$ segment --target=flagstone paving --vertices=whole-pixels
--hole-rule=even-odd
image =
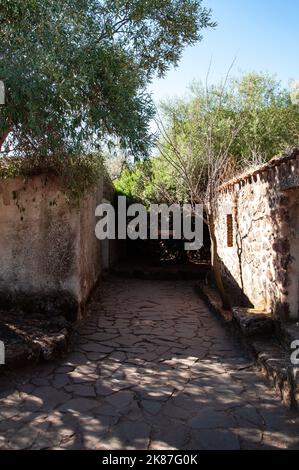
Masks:
[[[80,337],[72,352],[58,362],[43,365],[1,377],[0,396],[0,448],[11,449],[238,449],[299,449],[299,415],[286,409],[264,379],[258,373],[237,342],[197,296],[190,281],[149,281],[113,278],[106,282],[102,291],[96,293],[89,307],[89,316],[81,329]]]

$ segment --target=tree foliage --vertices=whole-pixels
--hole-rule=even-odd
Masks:
[[[245,169],[266,161],[279,154],[287,148],[299,145],[299,107],[292,102],[289,90],[282,88],[279,82],[265,74],[250,73],[229,81],[226,87],[222,84],[209,86],[196,82],[192,84],[190,97],[165,101],[161,106],[162,118],[160,123],[161,135],[157,154],[147,165],[146,179],[139,173],[145,187],[144,192],[155,200],[165,200],[178,202],[194,200],[203,201],[209,179],[213,179],[216,184]]]
[[[12,142],[6,137],[13,135],[14,153],[18,155],[35,155],[40,156],[77,154],[94,148],[105,141],[113,141],[116,137],[121,146],[131,149],[135,154],[147,152],[150,141],[148,124],[154,113],[152,102],[146,91],[146,87],[155,74],[162,76],[171,64],[176,64],[185,45],[192,44],[201,39],[201,30],[212,25],[210,11],[204,8],[201,0],[67,0],[60,2],[54,0],[0,0],[0,79],[4,81],[6,89],[6,104],[0,108],[0,150],[4,141],[9,142],[3,152],[11,150]]]
[[[211,262],[215,280],[221,296],[224,308],[229,308],[230,303],[223,284],[219,259],[215,226],[219,185],[226,179],[248,167],[269,159],[286,147],[298,145],[299,135],[299,110],[287,90],[282,89],[278,83],[270,77],[259,74],[249,74],[238,79],[215,86],[211,86],[194,83],[191,89],[191,98],[187,100],[183,99],[165,102],[162,106],[164,120],[160,124],[161,138],[158,144],[158,156],[152,160],[150,177],[134,170],[130,178],[134,180],[134,187],[140,189],[139,174],[145,187],[149,186],[154,194],[152,198],[172,202],[182,202],[186,200],[193,204],[202,203],[211,238]]]

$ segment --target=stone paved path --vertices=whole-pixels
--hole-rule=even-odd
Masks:
[[[219,321],[208,310],[194,292],[191,281],[166,282],[112,279],[105,284],[102,304],[97,293],[90,306],[91,315],[82,329],[80,340],[71,354],[57,363],[36,367],[20,374],[1,377],[0,402],[0,448],[25,449],[70,448],[81,449],[205,449],[299,448],[299,416],[286,410],[275,394],[258,374]]]

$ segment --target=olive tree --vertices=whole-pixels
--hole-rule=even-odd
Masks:
[[[76,155],[115,140],[124,148],[129,148],[135,155],[147,153],[151,140],[148,125],[154,114],[154,107],[146,89],[155,75],[163,76],[171,64],[177,64],[184,47],[200,40],[202,31],[208,27],[213,27],[210,11],[203,6],[201,0],[67,0],[61,2],[54,0],[0,0],[0,79],[5,85],[5,105],[0,107],[0,151],[4,154],[12,151],[16,155],[56,156],[61,158],[71,154]]]

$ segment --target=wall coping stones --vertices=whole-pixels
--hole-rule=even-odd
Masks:
[[[299,148],[295,148],[285,152],[285,153],[280,156],[276,156],[266,163],[250,170],[223,183],[219,188],[220,192],[229,191],[234,190],[234,185],[249,180],[253,177],[258,175],[264,172],[268,172],[285,163],[289,163],[290,161],[295,160],[299,157]],[[295,179],[293,184],[298,183],[298,179]],[[289,184],[287,188],[289,190]]]

